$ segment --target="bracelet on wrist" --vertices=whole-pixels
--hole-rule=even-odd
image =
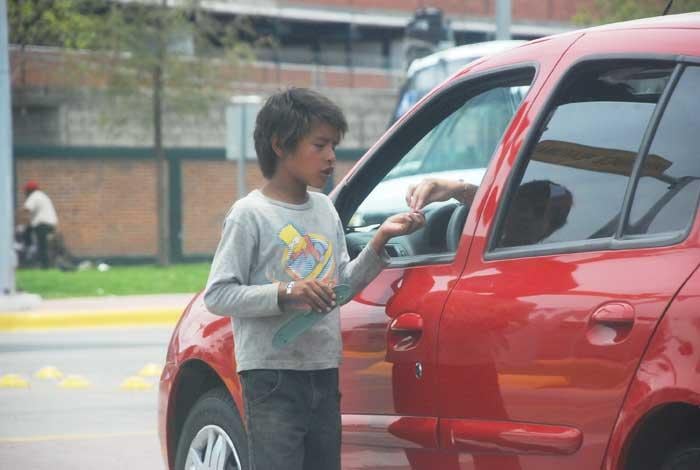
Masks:
[[[285,289],[285,293],[288,297],[289,296],[292,294],[292,290],[294,286],[295,282],[293,281],[288,282]]]

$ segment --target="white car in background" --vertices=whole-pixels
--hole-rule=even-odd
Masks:
[[[400,91],[396,106],[391,119],[392,124],[432,89],[460,70],[469,63],[479,58],[515,47],[526,42],[522,40],[499,40],[463,45],[439,51],[424,57],[413,60],[407,70],[405,81]]]

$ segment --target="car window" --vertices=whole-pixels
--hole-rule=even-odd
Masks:
[[[595,239],[611,237],[616,231],[628,182],[643,138],[656,105],[671,76],[673,65],[650,63],[629,63],[613,65],[607,62],[584,65],[570,76],[559,90],[546,120],[538,131],[537,140],[518,179],[514,182],[506,213],[495,240],[495,248]]]
[[[398,163],[373,190],[358,208],[355,214],[350,220],[349,227],[355,227],[380,223],[388,216],[408,210],[404,197],[409,185],[431,176],[461,178],[474,184],[479,184],[494,151],[500,140],[503,133],[527,91],[528,86],[500,86],[488,90],[473,97],[431,129],[417,144],[412,147]]]
[[[645,158],[641,175],[634,196],[629,219],[624,232],[627,235],[655,234],[685,230],[691,223],[696,212],[698,198],[700,191],[700,115],[700,95],[696,92],[700,86],[700,67],[689,67],[683,73],[663,114],[648,154]]]

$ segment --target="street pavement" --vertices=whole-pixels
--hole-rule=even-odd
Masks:
[[[62,470],[85,468],[147,470],[164,470],[157,432],[157,385],[173,326],[194,294],[156,295],[68,299],[43,301],[39,307],[28,311],[0,313],[0,468],[16,468],[38,470]]]

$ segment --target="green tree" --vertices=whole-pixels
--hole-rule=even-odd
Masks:
[[[168,167],[163,145],[164,109],[177,114],[206,111],[214,99],[229,95],[230,85],[242,72],[242,65],[252,60],[255,45],[269,41],[256,35],[250,23],[243,17],[227,20],[219,19],[202,8],[199,1],[120,2],[104,0],[9,0],[10,39],[23,50],[28,45],[56,45],[68,49],[89,50],[90,54],[79,55],[82,73],[92,76],[92,82],[101,82],[110,95],[148,97],[149,106],[138,114],[148,117],[153,133],[152,146],[157,165],[158,225],[158,261],[162,266],[171,263]],[[121,112],[112,113],[122,118],[135,118],[131,100],[129,114]],[[70,67],[76,74],[76,67]]]
[[[579,9],[573,19],[577,23],[583,25],[605,24],[620,21],[630,20],[661,15],[666,7],[668,0],[595,0],[593,4]],[[673,14],[697,11],[700,10],[700,0],[675,0],[667,14]]]
[[[81,11],[81,4],[72,0],[9,0],[8,5],[8,14],[9,36],[10,43],[19,47],[20,51],[18,65],[19,69],[20,83],[26,83],[26,70],[25,51],[28,46],[43,45],[58,45],[70,49],[87,49],[94,41],[94,33],[97,29],[92,16]]]

